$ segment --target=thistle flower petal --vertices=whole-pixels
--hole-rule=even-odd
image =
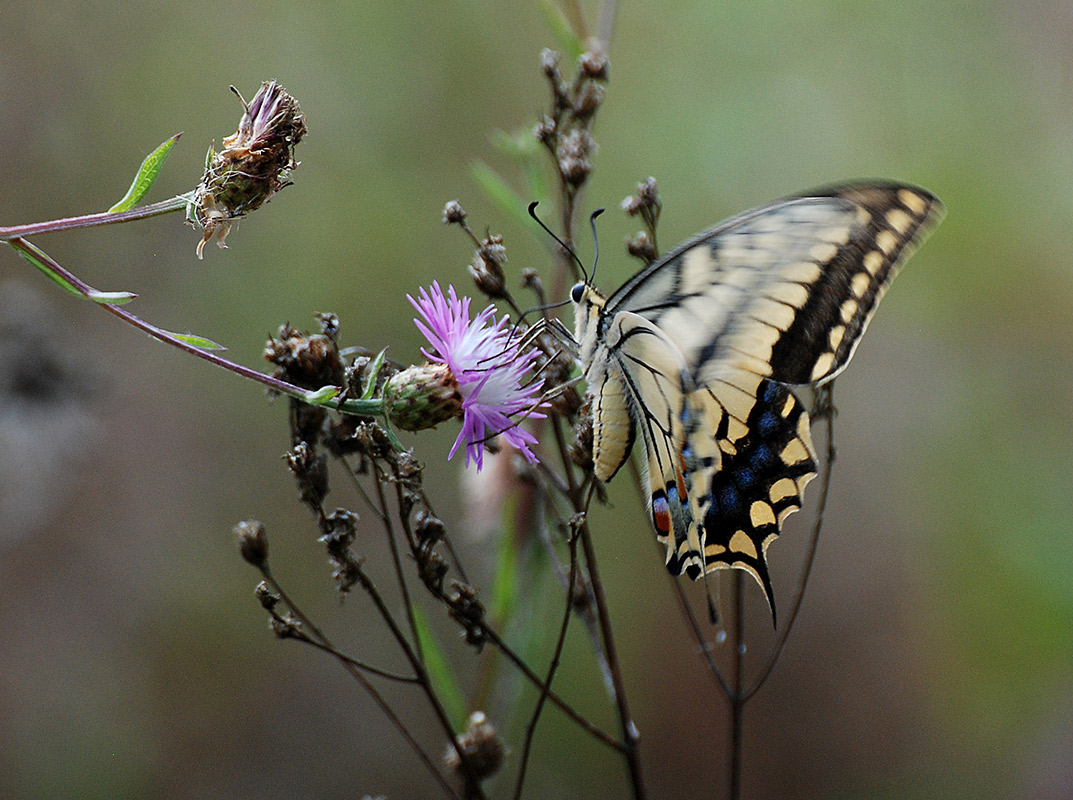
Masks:
[[[544,414],[537,410],[542,380],[530,380],[528,375],[538,354],[533,348],[522,353],[518,334],[508,327],[506,315],[497,321],[491,305],[470,319],[470,297],[459,297],[451,285],[446,296],[436,281],[429,290],[422,288],[417,298],[407,297],[423,319],[414,319],[414,323],[429,342],[432,349],[421,350],[429,361],[446,365],[454,377],[462,398],[462,428],[449,454],[449,459],[464,445],[467,466],[474,460],[479,471],[483,465],[483,443],[491,436],[500,435],[532,463],[538,459],[529,447],[538,440],[529,432],[518,426],[512,418],[524,411],[532,418],[544,418]]]

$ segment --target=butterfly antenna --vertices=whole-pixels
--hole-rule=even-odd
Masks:
[[[527,316],[533,313],[556,309],[572,303],[570,299],[566,299],[558,302],[539,305],[531,307],[522,312],[518,320],[513,327],[516,330],[524,321]]]
[[[528,207],[528,213],[548,235],[552,237],[570,256],[581,272],[585,279],[586,284],[590,283],[590,278],[582,263],[573,249],[563,242],[536,214],[535,210],[540,201],[532,201]]]
[[[591,277],[588,282],[594,282],[599,255],[599,247],[595,221],[605,210],[604,208],[599,208],[592,213],[589,220],[594,244],[594,257]]]

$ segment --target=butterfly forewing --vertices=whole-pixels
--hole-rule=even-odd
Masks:
[[[931,193],[903,183],[868,183],[819,190],[741,214],[692,239],[630,279],[605,302],[590,288],[577,309],[583,366],[595,403],[596,459],[596,476],[607,480],[626,458],[635,431],[646,446],[653,518],[660,540],[668,543],[667,568],[696,577],[720,567],[741,567],[755,576],[772,600],[764,551],[779,532],[784,517],[801,506],[802,492],[816,470],[807,413],[784,384],[819,384],[834,377],[846,366],[893,274],[939,218],[942,207]]]

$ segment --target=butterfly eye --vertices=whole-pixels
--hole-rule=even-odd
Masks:
[[[586,286],[584,282],[580,282],[575,284],[571,291],[571,299],[575,304],[579,304],[583,298]]]

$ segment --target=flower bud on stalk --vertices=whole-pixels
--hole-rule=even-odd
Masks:
[[[248,105],[234,88],[245,109],[237,131],[223,140],[223,149],[217,153],[211,146],[207,156],[206,171],[191,201],[188,213],[204,230],[204,235],[197,248],[198,257],[202,258],[204,245],[214,239],[219,247],[226,247],[225,240],[233,223],[248,213],[257,209],[284,187],[290,185],[289,172],[299,165],[294,158],[294,149],[306,132],[305,118],[296,100],[274,81],[264,82]]]

